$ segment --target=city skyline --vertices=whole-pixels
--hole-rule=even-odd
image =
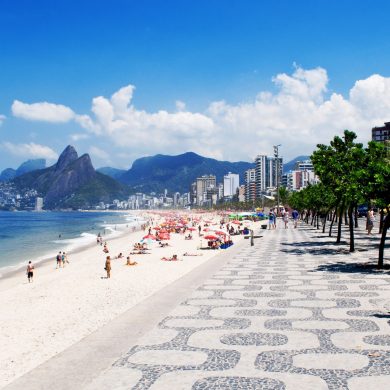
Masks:
[[[233,2],[163,2],[153,1],[144,3],[117,1],[113,7],[106,1],[58,4],[43,1],[38,5],[30,1],[6,1],[3,5],[0,22],[2,57],[0,61],[0,134],[0,169],[15,167],[29,158],[46,158],[50,165],[67,144],[75,145],[80,152],[90,154],[95,167],[107,166],[128,169],[136,158],[156,154],[176,155],[189,151],[208,157],[230,161],[253,161],[258,154],[270,154],[273,145],[282,144],[280,152],[285,162],[301,154],[311,154],[318,142],[324,143],[347,128],[357,133],[359,142],[367,142],[371,137],[371,128],[389,121],[390,95],[388,25],[385,19],[389,4],[378,0],[366,8],[364,2],[345,1],[342,5],[305,1],[294,4],[283,0],[273,4],[247,1],[238,5]]]

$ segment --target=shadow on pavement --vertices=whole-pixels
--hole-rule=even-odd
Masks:
[[[322,246],[327,245],[332,246],[347,245],[347,243],[346,241],[342,241],[338,244],[335,243],[335,240],[329,241],[330,240],[326,241],[317,242],[309,241],[298,242],[288,243],[281,243],[281,245],[288,246],[299,247],[303,247],[308,246],[306,247]]]
[[[354,263],[338,262],[334,263],[320,265],[315,269],[312,270],[313,272],[318,271],[325,272],[323,271],[329,272],[352,273],[367,273],[365,274],[374,273],[388,273],[387,270],[390,270],[390,265],[386,263],[383,270],[377,270],[377,263]]]
[[[373,317],[379,318],[383,318],[387,319],[388,317],[390,320],[390,313],[385,314],[379,313],[381,314],[377,313],[379,314],[374,314]]]
[[[349,250],[346,248],[319,248],[318,246],[314,248],[308,248],[302,249],[298,248],[290,249],[281,249],[280,251],[287,254],[292,254],[301,255],[306,254],[318,256],[325,255],[331,255],[350,254]]]

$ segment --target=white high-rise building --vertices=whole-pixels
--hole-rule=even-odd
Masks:
[[[226,175],[224,175],[224,181],[223,185],[224,191],[224,197],[231,197],[235,195],[236,195],[237,190],[239,187],[239,174],[234,174],[230,172]]]
[[[252,169],[248,169],[245,173],[245,201],[249,202],[250,201],[254,201],[256,198],[256,169],[254,168]]]
[[[214,175],[204,175],[202,176],[197,178],[196,181],[196,204],[198,205],[202,205],[202,204],[206,199],[207,201],[207,190],[216,187],[216,176]]]
[[[303,161],[298,161],[295,165],[295,169],[293,170],[306,171],[314,171],[314,167],[311,161],[312,160],[307,160]]]
[[[37,197],[35,201],[35,211],[42,211],[43,207],[43,198],[41,197]]]
[[[268,189],[277,187],[277,182],[281,183],[282,174],[283,170],[283,159],[279,157],[278,159],[264,155],[258,155],[255,160],[256,180],[256,196],[258,197]]]

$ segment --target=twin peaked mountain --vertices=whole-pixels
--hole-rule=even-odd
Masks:
[[[56,164],[50,167],[43,169],[35,170],[15,178],[13,182],[19,190],[34,189],[44,198],[45,209],[71,208],[75,209],[80,208],[88,208],[101,202],[109,203],[115,198],[124,198],[130,193],[130,189],[112,178],[95,171],[88,153],[79,157],[73,146],[67,146],[60,156]]]
[[[102,168],[95,171],[88,153],[79,157],[73,146],[67,146],[60,156],[56,164],[47,168],[35,170],[17,177],[12,181],[18,190],[34,189],[43,197],[46,209],[81,208],[88,208],[101,202],[108,203],[115,199],[125,200],[131,193],[140,192],[148,193],[153,192],[159,193],[166,189],[171,193],[177,191],[183,193],[189,191],[190,184],[198,177],[205,174],[215,174],[219,183],[223,180],[223,175],[229,172],[238,173],[243,180],[245,170],[251,168],[253,164],[246,162],[234,162],[220,161],[203,157],[191,152],[175,156],[169,156],[159,155],[137,159],[128,171],[109,168]]]

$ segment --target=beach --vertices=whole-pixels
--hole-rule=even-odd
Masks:
[[[0,304],[2,308],[0,318],[2,329],[0,336],[1,349],[0,354],[0,388],[8,383],[79,341],[127,310],[189,272],[223,250],[198,250],[202,246],[207,246],[207,241],[198,236],[197,230],[192,232],[193,240],[185,240],[185,234],[170,234],[169,246],[162,248],[154,241],[147,241],[152,253],[131,256],[138,264],[134,266],[126,266],[126,257],[133,248],[133,244],[140,241],[148,233],[147,229],[115,237],[107,240],[112,269],[110,279],[106,279],[105,262],[106,255],[98,244],[81,250],[69,256],[70,263],[64,268],[56,269],[55,252],[52,261],[36,265],[33,283],[29,284],[23,270],[0,280]],[[202,215],[210,220],[210,224],[219,229],[219,215]],[[163,214],[149,214],[145,217],[153,218],[155,223],[163,221]],[[171,257],[176,253],[179,261],[161,261],[162,257]],[[244,236],[231,236],[233,242],[237,243]],[[120,259],[114,259],[121,252],[125,257]],[[199,256],[182,256],[185,252]]]

